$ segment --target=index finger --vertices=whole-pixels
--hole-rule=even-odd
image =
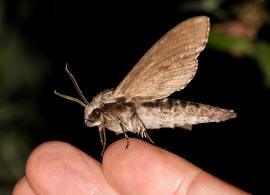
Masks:
[[[243,195],[247,193],[213,176],[209,174],[182,158],[162,149],[136,139],[130,139],[129,149],[125,149],[126,145],[126,140],[121,140],[114,143],[106,150],[102,165],[105,177],[110,184],[118,191],[122,194],[194,194],[192,195],[201,194],[236,194]]]

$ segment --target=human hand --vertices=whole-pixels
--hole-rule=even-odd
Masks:
[[[162,149],[137,139],[130,138],[130,145],[126,150],[126,139],[119,140],[108,147],[104,154],[102,164],[73,146],[67,143],[53,141],[45,143],[36,148],[31,154],[26,165],[26,175],[16,185],[12,195],[27,195],[38,194],[42,195],[59,194],[75,194],[79,195],[88,194],[122,194],[126,195],[139,194],[190,194],[194,195],[199,194],[218,194],[243,195],[247,193],[209,174],[182,158]]]

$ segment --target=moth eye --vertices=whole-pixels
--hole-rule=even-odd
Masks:
[[[93,117],[97,119],[99,119],[101,114],[101,113],[100,109],[94,109],[91,114],[92,114]]]

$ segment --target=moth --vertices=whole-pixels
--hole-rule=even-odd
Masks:
[[[190,130],[194,124],[213,122],[220,122],[236,117],[236,113],[232,110],[220,108],[204,104],[181,100],[166,98],[173,92],[182,90],[193,78],[197,70],[198,62],[197,58],[201,51],[205,48],[208,38],[210,25],[209,18],[205,16],[200,16],[188,19],[180,23],[168,32],[148,50],[148,51],[138,62],[118,86],[115,90],[111,89],[103,91],[96,95],[91,102],[88,102],[81,91],[75,79],[66,66],[66,71],[71,79],[82,100],[56,92],[55,94],[67,99],[78,103],[85,108],[84,117],[85,124],[89,127],[98,126],[99,133],[102,146],[102,155],[106,146],[106,139],[105,128],[109,129],[117,134],[123,133],[127,141],[126,149],[129,144],[127,132],[135,133],[147,139],[152,143],[154,143],[147,133],[147,129],[173,128],[178,127],[183,129]]]

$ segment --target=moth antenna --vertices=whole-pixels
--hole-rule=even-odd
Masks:
[[[82,99],[85,104],[85,105],[89,105],[89,103],[84,96],[77,83],[74,77],[68,69],[68,63],[66,63],[65,69],[72,81],[74,85],[74,86],[79,94],[79,95]]]
[[[59,96],[66,99],[73,101],[83,106],[84,107],[86,107],[86,104],[79,100],[79,99],[66,95],[59,93],[55,90],[54,89],[54,93]]]

